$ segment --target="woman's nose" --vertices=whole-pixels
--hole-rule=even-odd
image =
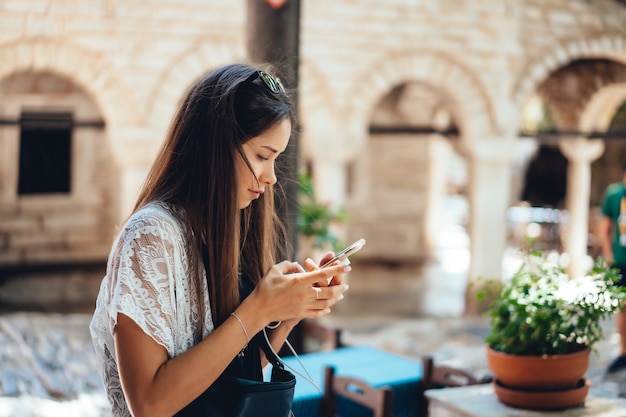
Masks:
[[[261,182],[270,185],[274,185],[277,181],[277,177],[276,177],[274,168],[272,165],[271,169],[265,170],[263,171],[261,176],[260,179]]]

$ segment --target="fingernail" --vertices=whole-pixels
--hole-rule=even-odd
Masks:
[[[342,294],[340,294],[339,299],[339,300],[343,300],[344,299],[344,295]]]
[[[344,291],[347,291],[349,289],[349,285],[345,284],[347,285],[344,285]]]
[[[343,271],[345,272],[347,272],[351,271],[351,267],[349,266],[344,266]]]

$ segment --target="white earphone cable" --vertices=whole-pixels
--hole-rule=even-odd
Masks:
[[[270,349],[278,359],[281,364],[314,386],[319,393],[323,392],[320,388],[315,382],[302,362],[297,354],[295,350],[288,340],[285,340],[285,343],[293,354],[306,374],[306,376],[301,373],[285,362],[280,357],[274,349],[270,342],[265,327],[263,330],[264,337]]]

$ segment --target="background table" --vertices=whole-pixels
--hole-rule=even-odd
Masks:
[[[622,399],[615,399],[596,397],[590,394],[586,398],[584,407],[571,408],[563,411],[542,411],[524,410],[507,406],[497,399],[492,384],[484,384],[464,387],[426,390],[425,394],[429,401],[429,417],[436,417],[622,417],[626,416],[626,401]]]
[[[298,356],[319,388],[323,391],[324,367],[329,366],[335,367],[336,375],[355,377],[363,380],[374,387],[390,386],[394,392],[393,417],[416,417],[418,408],[419,398],[419,386],[422,376],[422,366],[421,362],[409,359],[393,353],[365,345],[360,345],[341,348],[333,350],[305,354]],[[323,395],[311,383],[296,375],[297,382],[295,391],[293,412],[296,417],[318,417],[320,410],[320,401]],[[339,411],[344,410],[349,406],[349,416],[353,417],[368,416],[367,411],[351,404],[347,400],[339,403]],[[301,366],[295,357],[284,357],[284,361],[299,372],[305,374]]]

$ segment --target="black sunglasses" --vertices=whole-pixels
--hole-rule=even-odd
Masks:
[[[267,72],[262,70],[257,70],[257,73],[262,80],[265,84],[272,92],[277,94],[281,93],[285,93],[285,90],[279,78],[276,78]]]

